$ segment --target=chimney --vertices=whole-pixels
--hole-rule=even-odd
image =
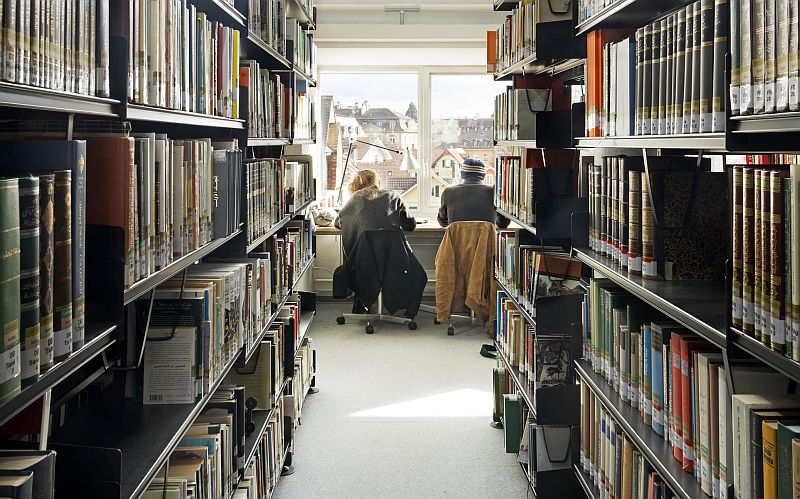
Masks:
[[[368,101],[365,100],[362,104],[361,109],[361,114],[364,115],[366,114],[369,109]]]

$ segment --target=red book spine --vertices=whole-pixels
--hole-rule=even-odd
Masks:
[[[670,442],[673,446],[673,456],[677,461],[682,462],[683,458],[683,451],[682,408],[683,404],[682,393],[681,358],[682,344],[684,340],[683,336],[679,334],[671,334],[670,349],[672,357],[672,400],[670,406],[670,410],[673,414],[672,423],[670,430]]]

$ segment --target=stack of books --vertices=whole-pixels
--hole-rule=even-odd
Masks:
[[[282,159],[264,159],[245,162],[246,195],[247,207],[246,221],[247,241],[251,243],[270,231],[273,226],[286,216],[287,212],[286,198],[284,187],[285,166]]]
[[[505,92],[495,97],[494,116],[494,137],[496,141],[531,140],[536,140],[536,112],[550,111],[552,107],[552,102],[550,98],[550,90],[546,88],[528,88],[516,89],[509,86]]]
[[[286,107],[290,97],[290,87],[284,84],[278,73],[261,68],[257,61],[250,60],[242,60],[240,70],[240,92],[243,98],[247,99],[247,112],[248,138],[284,138],[289,136],[287,132],[289,128],[288,118],[286,114]]]
[[[286,2],[283,0],[248,0],[248,10],[249,14],[248,23],[248,31],[256,36],[267,45],[283,56],[286,54],[286,22],[287,18],[286,7]]]
[[[288,18],[286,30],[286,53],[287,57],[297,69],[309,76],[313,76],[312,73],[315,66],[315,55],[316,51],[314,41],[313,31],[304,28],[298,19]]]

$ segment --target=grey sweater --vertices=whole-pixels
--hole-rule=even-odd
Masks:
[[[483,184],[480,180],[468,178],[464,180],[462,184],[454,185],[446,188],[443,192],[441,198],[441,205],[437,217],[440,226],[446,226],[452,223],[462,221],[485,221],[494,223],[501,228],[509,227],[509,220],[496,212],[494,205],[493,186]]]
[[[394,229],[412,231],[416,228],[416,221],[408,212],[403,200],[394,192],[390,190],[380,190],[372,186],[355,192],[345,206],[341,209],[335,222],[336,227],[342,229],[342,242],[346,253],[350,253],[360,234],[365,230],[382,229]]]

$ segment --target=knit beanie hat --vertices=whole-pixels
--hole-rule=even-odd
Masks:
[[[486,168],[482,161],[478,159],[474,158],[467,158],[464,162],[461,168],[461,176],[463,179],[470,178],[475,178],[484,179],[486,172]]]

